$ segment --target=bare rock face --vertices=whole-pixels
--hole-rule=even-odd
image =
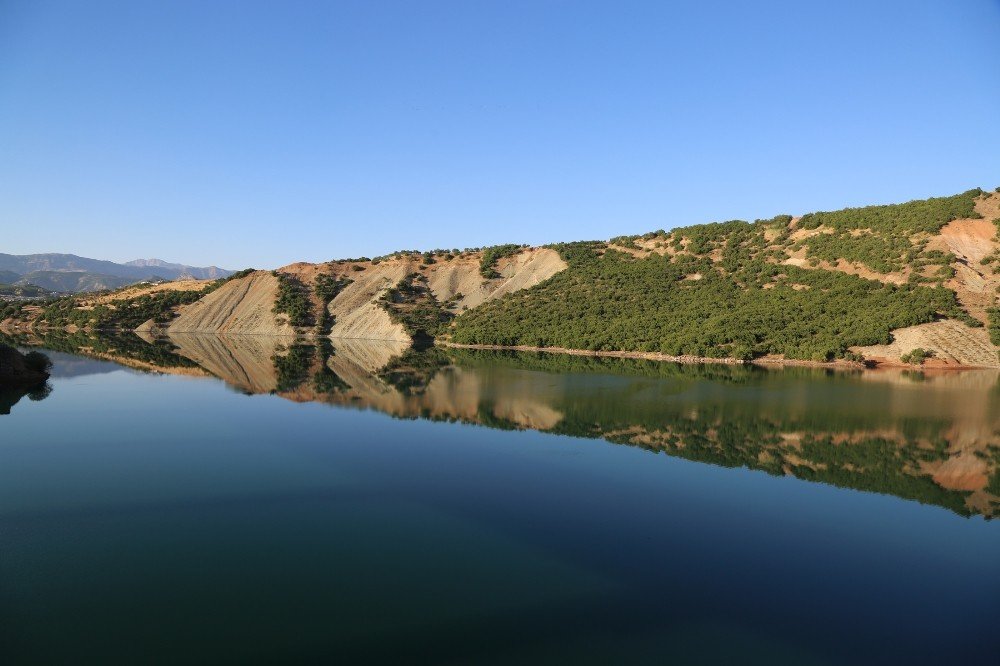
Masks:
[[[568,267],[555,250],[542,248],[526,248],[511,256],[500,258],[496,267],[499,278],[487,279],[480,274],[480,253],[471,253],[425,265],[416,256],[402,255],[381,261],[333,262],[326,264],[295,263],[279,270],[295,278],[311,292],[320,274],[349,279],[349,283],[325,307],[332,324],[328,336],[334,339],[359,339],[413,342],[403,325],[394,320],[379,301],[388,290],[398,285],[410,274],[419,273],[425,276],[435,299],[456,314],[506,294],[534,286]],[[283,315],[276,315],[273,310],[279,290],[279,280],[269,272],[257,271],[245,277],[232,280],[193,304],[180,307],[178,316],[168,324],[145,323],[136,330],[140,333],[154,335],[202,334],[291,336],[298,334]],[[313,306],[318,309],[324,306],[318,300]]]
[[[258,271],[243,278],[231,281],[192,304],[181,309],[179,315],[166,327],[167,333],[206,333],[274,335],[296,335],[293,327],[274,314],[273,309],[279,286],[278,279],[269,272]]]

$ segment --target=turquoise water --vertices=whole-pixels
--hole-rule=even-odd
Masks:
[[[233,344],[204,341],[171,347],[161,375],[70,354],[52,353],[56,363],[47,398],[15,401],[0,419],[0,645],[5,663],[323,663],[327,662],[548,663],[991,663],[1000,647],[1000,525],[993,517],[996,455],[1000,452],[1000,391],[996,374],[930,376],[693,369],[624,362],[564,361],[545,356],[314,348],[300,372]],[[123,355],[122,363],[155,356],[147,350]]]

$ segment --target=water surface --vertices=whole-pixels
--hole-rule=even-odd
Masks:
[[[355,342],[303,346],[266,338],[181,337],[168,341],[73,336],[45,339],[56,364],[47,395],[17,396],[0,422],[0,647],[7,663],[315,663],[335,660],[482,663],[620,662],[785,663],[954,663],[996,660],[1000,611],[1000,492],[1000,377],[989,372],[938,375],[699,367],[557,356],[428,350]]]

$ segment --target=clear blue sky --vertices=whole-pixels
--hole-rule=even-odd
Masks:
[[[1000,0],[848,2],[665,2],[514,0],[303,2],[0,0],[0,251],[12,253],[59,251],[115,260],[154,256],[184,263],[266,267],[410,249],[601,238],[687,224],[911,199],[1000,185]]]

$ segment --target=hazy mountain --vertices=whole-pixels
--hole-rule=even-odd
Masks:
[[[144,268],[154,268],[157,275],[170,276],[174,279],[182,277],[189,277],[197,279],[217,279],[226,277],[234,272],[216,266],[202,267],[194,267],[181,264],[166,262],[159,259],[153,258],[149,259],[141,259],[125,262],[125,266]]]
[[[146,280],[173,280],[182,278],[213,279],[226,277],[233,272],[214,266],[206,267],[196,267],[162,261],[158,259],[138,260],[125,263],[118,263],[73,255],[52,253],[25,255],[13,255],[0,253],[0,282],[12,284],[31,284],[55,291],[69,292],[88,291],[115,288]]]
[[[148,279],[152,281],[156,276],[150,276],[141,280],[104,274],[81,271],[33,271],[20,277],[14,284],[21,285],[32,285],[56,292],[69,293],[97,291],[111,289],[115,289]]]

